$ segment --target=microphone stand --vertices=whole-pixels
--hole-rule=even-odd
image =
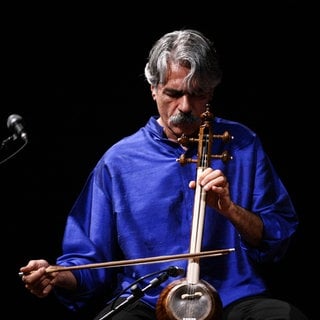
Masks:
[[[7,151],[10,144],[15,147],[16,147],[16,150],[15,150],[8,155],[8,154],[4,156],[5,157],[1,160],[0,158],[0,164],[1,164],[12,158],[14,156],[24,148],[28,142],[27,139],[18,139],[18,136],[14,134],[13,134],[2,141],[0,147],[0,151]],[[23,141],[22,145],[21,142],[21,141]]]
[[[138,285],[134,285],[131,290],[132,294],[129,296],[121,303],[104,315],[97,320],[100,320],[107,319],[111,317],[116,313],[123,309],[123,308],[129,304],[133,303],[143,297],[146,291],[152,288],[156,287],[169,278],[169,276],[168,272],[163,272],[157,277],[150,281],[148,285],[145,287],[141,289]]]

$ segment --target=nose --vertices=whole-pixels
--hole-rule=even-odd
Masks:
[[[192,102],[190,97],[186,94],[185,94],[180,98],[179,109],[182,113],[191,113],[192,109]]]

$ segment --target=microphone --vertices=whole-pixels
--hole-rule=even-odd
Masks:
[[[26,143],[27,141],[27,134],[22,123],[23,123],[23,120],[21,116],[17,114],[13,114],[9,116],[7,120],[7,126],[10,130],[14,132],[14,139],[18,137],[19,137],[25,141]]]
[[[156,278],[152,279],[149,283],[142,291],[145,292],[147,289],[152,288],[153,288],[159,285],[170,277],[176,277],[184,274],[185,270],[176,266],[171,266],[159,274]]]
[[[159,273],[157,277],[153,278],[144,288],[140,288],[137,284],[134,284],[131,289],[132,294],[129,296],[121,303],[114,308],[112,307],[110,311],[102,316],[97,320],[101,320],[106,319],[113,315],[119,311],[126,305],[130,303],[132,303],[138,300],[145,295],[145,292],[150,289],[158,286],[162,283],[166,281],[169,277],[176,277],[184,274],[185,270],[176,266],[170,266],[170,267]]]
[[[141,289],[139,286],[135,285],[131,288],[132,294],[126,299],[125,303],[126,303],[133,299],[138,299],[144,296],[145,292],[150,289],[158,286],[162,283],[166,281],[170,276],[172,277],[176,277],[185,273],[184,269],[180,268],[176,266],[171,266],[162,272],[156,277],[151,280],[145,287]]]
[[[171,266],[164,272],[167,272],[170,277],[176,277],[182,275],[184,275],[185,271],[183,268],[180,268],[176,266]]]

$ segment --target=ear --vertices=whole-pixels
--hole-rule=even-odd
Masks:
[[[155,86],[151,85],[150,87],[152,95],[153,100],[156,100],[156,90]]]

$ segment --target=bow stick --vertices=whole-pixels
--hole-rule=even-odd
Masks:
[[[143,264],[157,263],[157,262],[182,260],[192,258],[200,258],[218,256],[225,255],[235,250],[233,247],[228,249],[223,249],[217,250],[207,251],[196,253],[189,253],[173,255],[166,255],[162,256],[145,258],[141,258],[129,260],[113,261],[107,262],[86,264],[82,265],[72,266],[50,266],[46,269],[46,273],[50,273],[63,271],[84,269],[103,268],[107,268],[125,266]],[[21,271],[18,276],[27,275]]]

